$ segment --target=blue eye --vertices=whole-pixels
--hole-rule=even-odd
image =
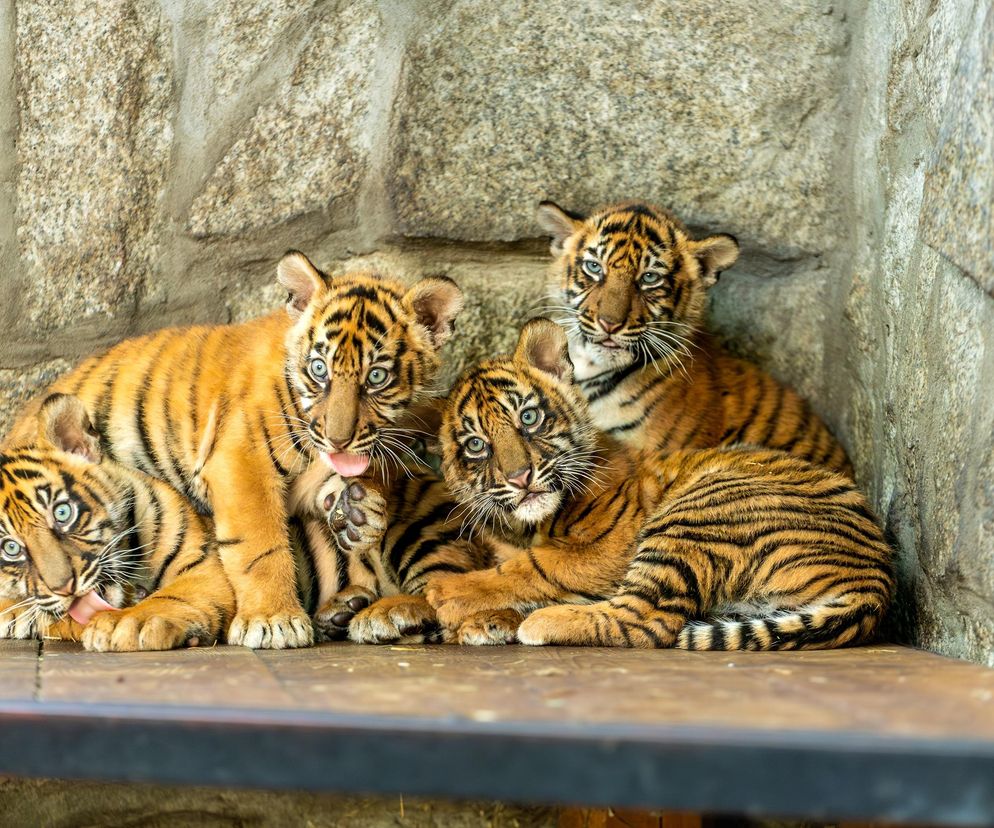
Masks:
[[[537,407],[530,407],[522,410],[519,415],[521,424],[526,427],[532,427],[538,424],[541,418],[541,413]]]
[[[328,379],[328,367],[326,362],[320,357],[316,357],[310,360],[308,368],[310,375],[318,382],[323,384]]]
[[[603,274],[603,268],[601,264],[595,260],[591,259],[584,259],[581,266],[585,273],[586,273],[594,279],[599,281]]]
[[[663,274],[656,272],[650,271],[642,274],[640,278],[640,281],[643,286],[649,287],[659,285],[663,280]]]
[[[464,453],[469,457],[478,458],[484,455],[487,450],[487,445],[485,441],[478,437],[473,437],[464,444]]]
[[[23,556],[23,548],[20,543],[12,539],[8,538],[0,546],[0,555],[5,561],[12,562],[18,562]]]
[[[384,385],[387,381],[389,377],[388,371],[382,368],[372,368],[367,377],[367,384],[371,387],[378,387]]]
[[[55,505],[52,513],[56,523],[65,528],[72,523],[76,515],[76,510],[74,506],[71,502],[66,501]]]

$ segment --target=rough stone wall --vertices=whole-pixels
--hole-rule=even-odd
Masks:
[[[371,265],[407,278],[446,272],[462,283],[471,301],[449,354],[450,371],[512,341],[516,325],[541,306],[546,256],[532,217],[536,201],[548,196],[577,209],[635,195],[670,205],[696,229],[736,233],[745,255],[714,292],[714,325],[729,343],[808,395],[853,451],[861,477],[899,546],[906,603],[900,634],[945,652],[994,660],[994,486],[990,172],[991,23],[980,0],[895,0],[771,3],[730,0],[594,0],[586,4],[467,0],[254,0],[225,4],[204,0],[0,0],[0,430],[23,398],[84,355],[127,335],[173,323],[238,320],[280,306],[273,264],[287,247],[301,248],[331,270]]]

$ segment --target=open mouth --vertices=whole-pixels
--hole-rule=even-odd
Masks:
[[[68,610],[69,616],[80,624],[86,626],[97,612],[116,609],[109,603],[94,589],[75,598]]]
[[[370,463],[369,455],[340,452],[335,453],[325,452],[321,455],[329,465],[342,477],[354,477],[363,474],[367,469]]]

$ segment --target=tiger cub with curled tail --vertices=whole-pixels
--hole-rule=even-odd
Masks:
[[[0,638],[46,637],[80,640],[87,649],[101,651],[163,650],[189,645],[207,645],[219,640],[235,609],[234,593],[223,571],[209,521],[199,516],[184,497],[164,483],[111,460],[103,450],[82,403],[75,397],[57,394],[45,399],[38,413],[38,438],[34,445],[0,450]]]
[[[318,270],[301,252],[290,252],[278,262],[277,281],[288,293],[287,309],[240,324],[167,329],[121,343],[91,358],[54,384],[52,390],[77,395],[93,416],[109,457],[169,483],[214,521],[221,558],[237,597],[237,611],[227,631],[227,642],[257,648],[301,647],[313,643],[314,627],[298,596],[297,568],[288,535],[288,518],[298,521],[308,542],[324,551],[314,559],[321,578],[313,600],[320,608],[339,589],[334,545],[312,500],[298,491],[332,470],[342,477],[366,475],[375,491],[381,456],[400,417],[436,373],[439,363],[438,349],[448,337],[463,301],[460,289],[442,276],[423,279],[410,287],[365,271],[332,277]],[[14,426],[8,445],[30,444],[36,431],[37,400]],[[305,504],[300,514],[291,514],[287,503]]]
[[[683,451],[655,458],[640,455],[593,427],[586,401],[573,376],[565,331],[550,321],[538,319],[524,326],[514,356],[491,359],[464,373],[449,396],[440,434],[444,474],[457,499],[484,501],[495,535],[531,534],[530,543],[508,543],[495,569],[432,578],[426,593],[442,624],[453,630],[484,613],[527,615],[516,634],[522,643],[769,650],[837,647],[871,640],[889,604],[894,586],[891,552],[865,500],[848,477],[780,450],[746,446]]]
[[[844,474],[853,474],[845,451],[805,400],[751,363],[732,357],[705,332],[707,292],[739,256],[738,242],[730,235],[715,235],[697,241],[669,211],[640,202],[625,202],[598,209],[587,217],[577,216],[548,201],[537,210],[540,224],[552,237],[553,263],[549,287],[554,315],[567,327],[576,378],[588,402],[595,425],[629,445],[662,452],[747,443],[780,449]]]

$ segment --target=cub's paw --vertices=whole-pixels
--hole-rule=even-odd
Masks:
[[[350,623],[357,613],[366,608],[376,600],[376,595],[368,589],[358,586],[350,586],[332,597],[315,615],[314,624],[321,640],[330,641],[343,640],[348,636]]]
[[[387,503],[385,497],[376,489],[367,483],[356,479],[348,482],[334,503],[332,494],[325,497],[324,506],[328,513],[328,522],[334,534],[337,543],[343,552],[354,552],[378,547],[387,527]]]
[[[479,613],[466,619],[449,638],[455,643],[466,645],[479,646],[512,644],[517,641],[517,631],[522,621],[522,615],[515,610],[502,610],[500,611]]]
[[[403,640],[407,642],[422,641],[431,636],[437,627],[435,612],[422,596],[406,595],[397,595],[382,598],[357,614],[349,624],[348,637],[353,641],[361,643],[391,643]]]
[[[536,610],[523,621],[518,630],[518,640],[525,645],[553,645],[643,647],[661,646],[662,636],[649,630],[650,622],[646,619],[634,618],[632,610],[614,605],[609,600],[586,605],[557,605]]]
[[[206,628],[200,624],[192,624],[186,619],[170,617],[166,614],[158,615],[153,612],[126,610],[108,610],[97,614],[84,629],[81,638],[84,649],[100,652],[123,652],[167,650],[209,642]]]
[[[467,573],[436,576],[430,580],[425,591],[425,599],[435,610],[439,621],[443,626],[452,630],[458,629],[466,620],[475,615],[509,608],[507,597],[502,595],[499,589],[499,585],[494,583],[495,578],[488,570]]]
[[[310,618],[303,612],[298,611],[269,615],[260,615],[245,613],[238,613],[232,622],[228,630],[226,639],[228,644],[244,646],[253,649],[285,649],[311,646],[314,642],[314,630]]]

